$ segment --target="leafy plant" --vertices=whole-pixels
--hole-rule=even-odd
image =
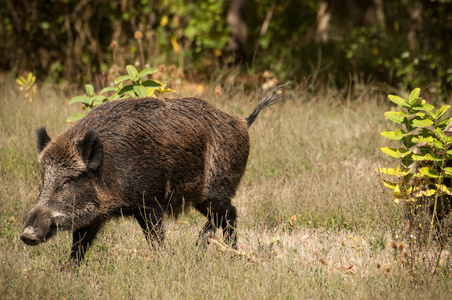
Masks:
[[[442,118],[450,108],[449,104],[437,109],[419,97],[420,89],[416,88],[411,93],[408,100],[394,95],[389,95],[389,99],[401,109],[397,111],[387,111],[384,116],[403,127],[394,131],[385,131],[380,134],[391,140],[400,142],[400,146],[396,148],[385,147],[380,150],[389,156],[399,159],[400,163],[397,168],[381,168],[377,170],[381,173],[395,177],[395,181],[383,180],[383,184],[394,191],[394,196],[396,203],[404,199],[407,208],[406,213],[410,234],[414,242],[418,241],[419,245],[427,239],[427,247],[435,230],[439,233],[436,237],[447,237],[448,226],[446,220],[450,211],[451,181],[445,178],[452,178],[452,168],[448,163],[452,158],[452,138],[449,134],[449,125],[452,121],[452,118]]]
[[[95,106],[105,102],[123,98],[134,98],[155,97],[168,92],[174,92],[174,90],[167,88],[165,83],[152,79],[145,80],[145,77],[158,71],[153,68],[147,68],[139,72],[133,65],[127,65],[126,68],[128,74],[115,78],[114,83],[118,86],[103,88],[98,95],[94,95],[94,87],[90,84],[85,85],[87,95],[77,96],[69,100],[69,104],[81,102],[87,111],[91,111]],[[85,114],[82,111],[71,116],[66,120],[71,123],[83,118]],[[108,97],[104,94],[110,92],[114,92]],[[124,84],[129,82],[131,83],[124,85]]]
[[[37,87],[35,83],[36,82],[36,78],[31,71],[25,76],[19,76],[16,80],[16,81],[20,86],[19,90],[23,92],[24,92],[26,99],[27,97],[31,103],[34,99],[34,94],[36,93]]]
[[[400,142],[400,146],[396,148],[385,147],[380,150],[389,156],[399,159],[399,166],[395,168],[379,168],[378,172],[394,177],[396,180],[383,180],[383,184],[394,191],[394,198],[397,203],[402,199],[406,204],[406,214],[409,233],[411,238],[412,254],[417,250],[419,255],[422,244],[428,247],[435,231],[441,250],[447,240],[449,226],[447,222],[451,208],[452,184],[452,168],[450,163],[452,159],[452,138],[449,126],[452,122],[452,118],[443,118],[444,114],[450,109],[450,105],[444,105],[436,111],[434,106],[426,103],[424,99],[419,98],[420,89],[416,88],[411,93],[408,100],[394,95],[389,95],[389,99],[401,109],[397,111],[387,111],[384,116],[403,127],[394,131],[385,131],[380,134],[391,140]],[[440,251],[437,258],[439,262]]]

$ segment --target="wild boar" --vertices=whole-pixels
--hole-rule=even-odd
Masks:
[[[80,262],[105,220],[113,216],[124,215],[134,215],[150,244],[161,242],[163,238],[163,219],[165,214],[177,214],[188,207],[194,207],[208,218],[201,233],[201,241],[206,242],[206,236],[214,235],[216,228],[222,228],[224,240],[236,248],[236,209],[231,203],[246,167],[250,146],[248,130],[261,110],[284,99],[280,86],[271,90],[246,119],[230,115],[197,98],[169,99],[144,98],[119,100],[99,105],[83,118],[51,140],[44,127],[37,130],[37,141],[38,159],[42,169],[42,189],[35,205],[24,217],[25,227],[20,237],[27,245],[36,245],[49,239],[60,229],[72,231],[73,237],[71,259]]]

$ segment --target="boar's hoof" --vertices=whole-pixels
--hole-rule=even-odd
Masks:
[[[197,243],[197,246],[200,246],[206,248],[209,243],[209,239],[215,236],[215,232],[211,229],[209,229],[199,235],[201,236],[200,237]]]

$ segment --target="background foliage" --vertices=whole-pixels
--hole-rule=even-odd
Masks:
[[[315,79],[314,89],[331,83],[339,87],[355,87],[365,83],[374,83],[406,89],[419,87],[436,97],[449,98],[452,76],[452,44],[452,4],[450,0],[435,1],[419,0],[314,1],[238,0],[161,1],[149,0],[95,0],[91,1],[57,0],[11,1],[0,1],[0,69],[7,72],[32,71],[40,77],[83,83],[91,82],[96,75],[105,73],[116,64],[123,68],[127,64],[155,66],[163,62],[181,67],[190,75],[210,76],[216,69],[238,64],[243,71],[254,73],[270,70],[281,80],[291,77],[301,80]],[[238,31],[231,26],[230,15],[245,23],[246,27]],[[242,35],[244,42],[231,48],[231,40],[237,39],[237,35]],[[235,4],[239,9],[231,11]]]

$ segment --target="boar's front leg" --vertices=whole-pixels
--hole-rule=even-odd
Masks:
[[[163,218],[164,214],[161,210],[157,209],[149,209],[141,208],[136,210],[133,214],[137,221],[140,225],[146,237],[146,239],[151,246],[155,246],[163,241],[164,237],[163,230]]]
[[[78,264],[79,263],[84,260],[85,254],[87,250],[96,236],[101,226],[101,222],[94,222],[94,223],[86,227],[80,229],[73,232],[73,243],[71,251],[71,259]]]

